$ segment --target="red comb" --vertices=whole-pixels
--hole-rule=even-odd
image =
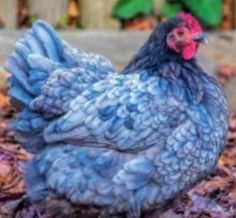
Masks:
[[[190,28],[196,32],[200,33],[202,32],[202,28],[200,24],[196,18],[190,14],[189,13],[181,12],[179,15],[179,16]]]

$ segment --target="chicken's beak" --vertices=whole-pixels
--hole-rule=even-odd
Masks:
[[[197,36],[194,38],[194,41],[201,43],[208,44],[209,43],[208,38],[206,34],[201,34]]]

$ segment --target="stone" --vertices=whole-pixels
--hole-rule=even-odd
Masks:
[[[16,27],[17,11],[17,0],[0,0],[0,17],[3,22],[5,27],[10,28],[14,28]]]
[[[236,111],[236,79],[235,77],[233,78],[227,82],[225,86],[225,90],[229,105],[231,111]]]
[[[81,20],[82,26],[86,28],[87,29],[118,29],[120,25],[118,20],[115,19],[111,17],[111,12],[114,5],[117,1],[118,0],[108,0],[110,1],[99,0],[93,1],[95,0],[82,0],[80,2],[81,16]]]
[[[43,19],[49,22],[55,26],[58,25],[62,18],[67,15],[67,1],[63,0],[56,0],[56,2],[55,4],[55,0],[30,0],[29,3],[29,10],[31,14],[32,15],[37,17],[38,18]]]

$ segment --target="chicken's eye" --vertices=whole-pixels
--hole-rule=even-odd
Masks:
[[[178,36],[182,37],[184,35],[184,31],[180,30],[177,31]]]

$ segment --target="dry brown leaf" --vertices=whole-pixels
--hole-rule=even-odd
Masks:
[[[0,93],[0,109],[2,110],[8,107],[9,105],[9,99],[6,95],[1,92]]]
[[[0,200],[7,198],[12,196],[10,195],[16,195],[23,194],[24,192],[24,183],[22,177],[22,170],[19,164],[31,158],[31,155],[18,146],[14,145],[0,145]]]
[[[224,64],[220,65],[219,64],[218,71],[218,76],[227,78],[228,79],[232,77],[233,75],[234,77],[234,70],[231,66]]]
[[[236,202],[236,187],[233,188],[235,189],[232,189],[228,195],[228,197],[231,201],[232,199],[235,204]]]
[[[19,162],[20,161],[24,161],[28,160],[32,158],[32,154],[29,153],[23,149],[20,145],[12,144],[1,144],[0,147],[0,151],[3,151],[11,153],[15,155]]]
[[[16,168],[16,166],[8,161],[1,161],[0,164],[0,199],[7,196],[8,195],[19,193],[23,193],[24,191],[24,185],[22,180],[20,171]]]
[[[200,184],[195,187],[195,192],[201,195],[205,195],[213,192],[217,190],[222,191],[226,189],[226,188],[230,186],[231,182],[232,179],[227,177],[228,178],[219,177],[221,176],[217,176],[208,181],[204,181],[200,183]]]

